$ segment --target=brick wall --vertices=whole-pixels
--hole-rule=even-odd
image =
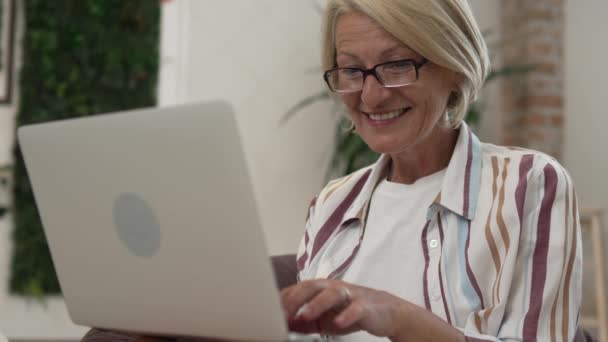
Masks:
[[[563,143],[564,97],[563,91],[564,71],[563,54],[564,0],[509,0],[501,2],[502,11],[501,30],[505,44],[502,56],[504,63],[517,64],[523,63],[535,65],[535,70],[522,77],[503,81],[504,129],[503,134],[504,144],[523,146],[542,151],[561,159]]]

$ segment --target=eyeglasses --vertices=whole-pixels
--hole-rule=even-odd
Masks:
[[[402,60],[391,61],[379,64],[369,69],[353,68],[335,68],[325,71],[324,75],[324,79],[331,91],[343,93],[357,92],[363,89],[364,83],[368,75],[373,75],[381,85],[388,88],[399,87],[407,85],[416,82],[419,76],[419,69],[429,62],[426,58],[419,62],[411,59],[404,59]]]

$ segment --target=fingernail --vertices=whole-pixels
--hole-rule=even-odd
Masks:
[[[299,318],[305,315],[309,312],[309,309],[308,304],[304,304],[303,306],[299,308],[295,315],[295,318]]]

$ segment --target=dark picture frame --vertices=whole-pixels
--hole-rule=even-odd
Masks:
[[[8,104],[12,102],[13,88],[14,58],[14,50],[16,23],[16,0],[0,0],[0,4],[1,8],[0,13],[0,104]]]

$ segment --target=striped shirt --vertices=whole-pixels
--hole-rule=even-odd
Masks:
[[[572,341],[578,326],[582,288],[582,251],[576,195],[569,175],[556,160],[540,152],[481,143],[465,124],[461,124],[456,145],[439,192],[426,212],[426,220],[418,235],[420,259],[421,276],[410,280],[419,286],[421,297],[417,302],[424,303],[424,307],[463,332],[469,341]],[[297,261],[300,280],[323,278],[339,279],[357,256],[366,227],[367,210],[375,187],[386,175],[389,156],[383,155],[375,164],[328,184],[312,202],[308,210],[305,233],[299,248]],[[439,242],[439,247],[429,251],[429,241]]]

